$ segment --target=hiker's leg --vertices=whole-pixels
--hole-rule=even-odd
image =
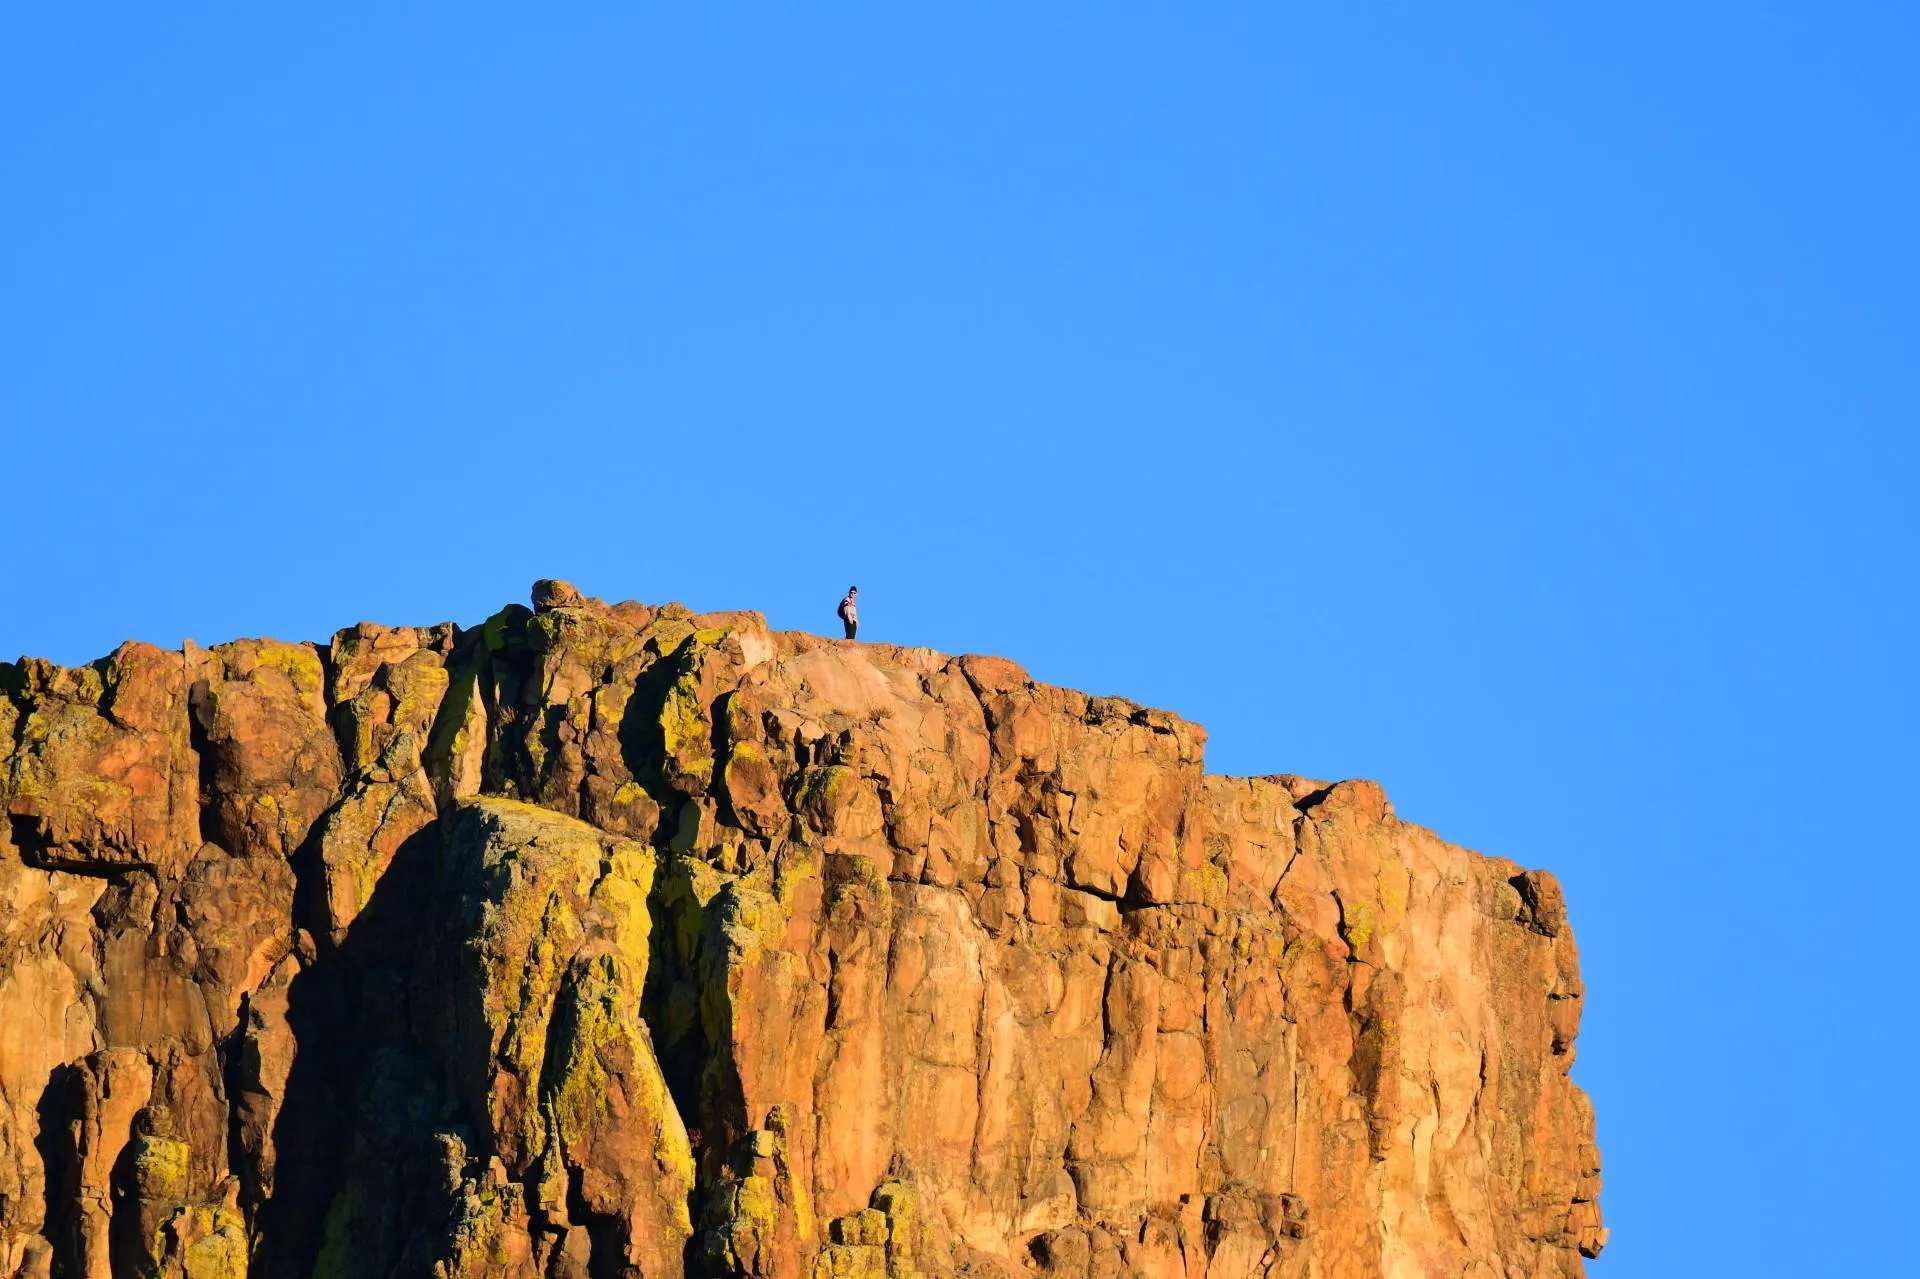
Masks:
[[[845,638],[849,640],[855,639],[857,632],[857,622],[851,621],[845,622]]]

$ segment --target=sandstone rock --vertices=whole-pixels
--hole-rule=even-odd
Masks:
[[[323,646],[250,641],[170,654],[135,643],[77,670],[26,660],[0,669],[0,1276],[672,1276],[869,1279],[1029,1273],[1068,1279],[1266,1279],[1403,1275],[1572,1276],[1605,1244],[1592,1110],[1569,1078],[1583,992],[1563,894],[1551,875],[1466,851],[1400,819],[1372,782],[1206,776],[1202,730],[1162,711],[1039,684],[1011,661],[771,632],[758,615],[598,602],[551,580],[478,628],[352,626]]]
[[[545,612],[555,608],[574,607],[583,607],[587,601],[571,583],[555,579],[541,579],[534,583],[531,594],[535,612]]]
[[[86,872],[125,867],[175,867],[200,845],[199,778],[186,715],[190,658],[130,642],[93,666],[66,670],[31,658],[0,670],[0,688],[7,694],[0,714],[12,745],[5,789],[10,841],[21,859],[32,865]]]

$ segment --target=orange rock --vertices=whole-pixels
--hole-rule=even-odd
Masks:
[[[1399,818],[1373,782],[1206,776],[1203,731],[1167,713],[1036,683],[1011,661],[771,632],[758,615],[604,603],[551,580],[477,629],[350,627],[325,646],[249,641],[171,654],[132,643],[91,668],[0,668],[0,1274],[673,1276],[682,1273],[837,1279],[1032,1272],[1067,1279],[1287,1279],[1436,1274],[1572,1276],[1605,1244],[1590,1105],[1569,1078],[1583,992],[1563,893],[1551,875],[1460,849]]]

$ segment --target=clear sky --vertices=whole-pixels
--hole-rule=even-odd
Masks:
[[[1604,4],[1079,4],[650,6],[342,5],[6,5],[0,16],[0,442],[5,468],[0,649],[83,662],[126,639],[322,638],[353,620],[475,622],[549,575],[605,597],[762,609],[776,625],[829,631],[844,587],[862,587],[863,638],[1012,655],[1041,678],[1172,708],[1210,728],[1213,770],[1378,778],[1406,817],[1564,879],[1591,992],[1577,1075],[1598,1103],[1613,1243],[1596,1276],[1895,1274],[1911,1270],[1915,1108],[1915,428],[1920,417],[1920,8],[1896,4]]]

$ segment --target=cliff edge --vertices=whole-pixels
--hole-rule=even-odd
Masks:
[[[772,1279],[1574,1277],[1603,1244],[1591,1107],[1569,1077],[1582,994],[1574,942],[1553,877],[1456,847],[1398,818],[1372,782],[1206,776],[1201,729],[1165,712],[1036,683],[1010,661],[770,631],[758,615],[604,603],[541,582],[531,610],[513,605],[477,628],[352,626],[324,645],[249,640],[173,653],[132,642],[88,667],[0,664],[0,1276],[216,1279],[750,1275]]]

